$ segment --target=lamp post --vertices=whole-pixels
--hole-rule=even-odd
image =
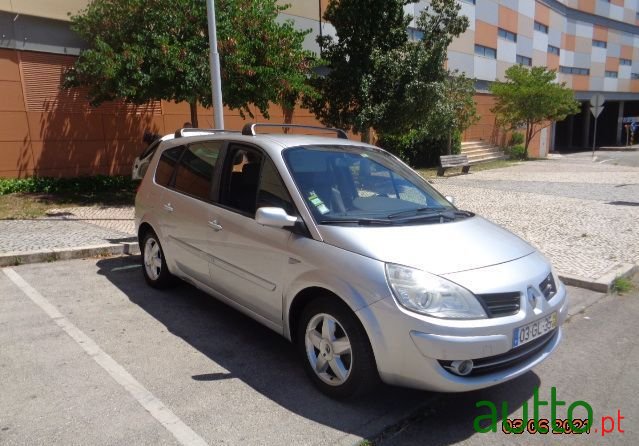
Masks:
[[[224,129],[224,125],[223,108],[221,86],[220,63],[217,47],[216,25],[214,0],[206,0],[208,28],[210,51],[210,64],[212,88],[212,94],[215,122],[215,128],[220,129]]]

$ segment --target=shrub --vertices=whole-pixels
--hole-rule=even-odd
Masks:
[[[524,146],[522,145],[515,145],[511,147],[509,147],[508,152],[510,159],[517,160],[526,160],[528,157],[527,152]]]
[[[130,177],[122,176],[112,176],[98,175],[96,176],[87,176],[70,178],[32,177],[14,179],[0,178],[0,195],[4,195],[12,193],[71,193],[94,194],[99,192],[116,191],[122,190],[133,191],[136,186]]]
[[[522,145],[524,142],[524,136],[522,133],[518,132],[513,132],[511,136],[510,141],[508,145],[511,146]]]
[[[439,156],[447,154],[448,144],[448,140],[446,136],[438,135],[432,135],[417,131],[413,131],[402,135],[379,135],[378,145],[399,157],[405,162],[413,167],[427,167],[439,165]],[[454,132],[451,143],[451,154],[459,154],[461,151],[461,132]]]

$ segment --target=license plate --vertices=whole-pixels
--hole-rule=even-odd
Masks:
[[[557,327],[557,313],[555,312],[545,317],[515,329],[513,337],[513,347],[520,346],[540,337]]]

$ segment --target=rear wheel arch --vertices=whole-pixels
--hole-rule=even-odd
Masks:
[[[141,250],[142,248],[142,242],[145,235],[150,231],[155,233],[154,229],[153,228],[149,223],[145,222],[140,225],[140,226],[138,230],[138,241],[140,245]]]

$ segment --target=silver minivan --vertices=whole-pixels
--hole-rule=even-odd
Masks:
[[[337,399],[369,391],[379,382],[436,391],[455,392],[489,387],[521,375],[550,356],[561,340],[561,326],[567,315],[566,289],[543,256],[522,239],[479,216],[457,208],[398,158],[377,147],[346,139],[346,133],[335,129],[337,137],[294,134],[255,133],[261,126],[253,123],[240,132],[193,130],[166,137],[146,156],[136,160],[136,174],[145,173],[136,197],[136,224],[144,263],[143,274],[150,287],[168,287],[179,277],[239,310],[294,342],[309,376],[320,390]]]

